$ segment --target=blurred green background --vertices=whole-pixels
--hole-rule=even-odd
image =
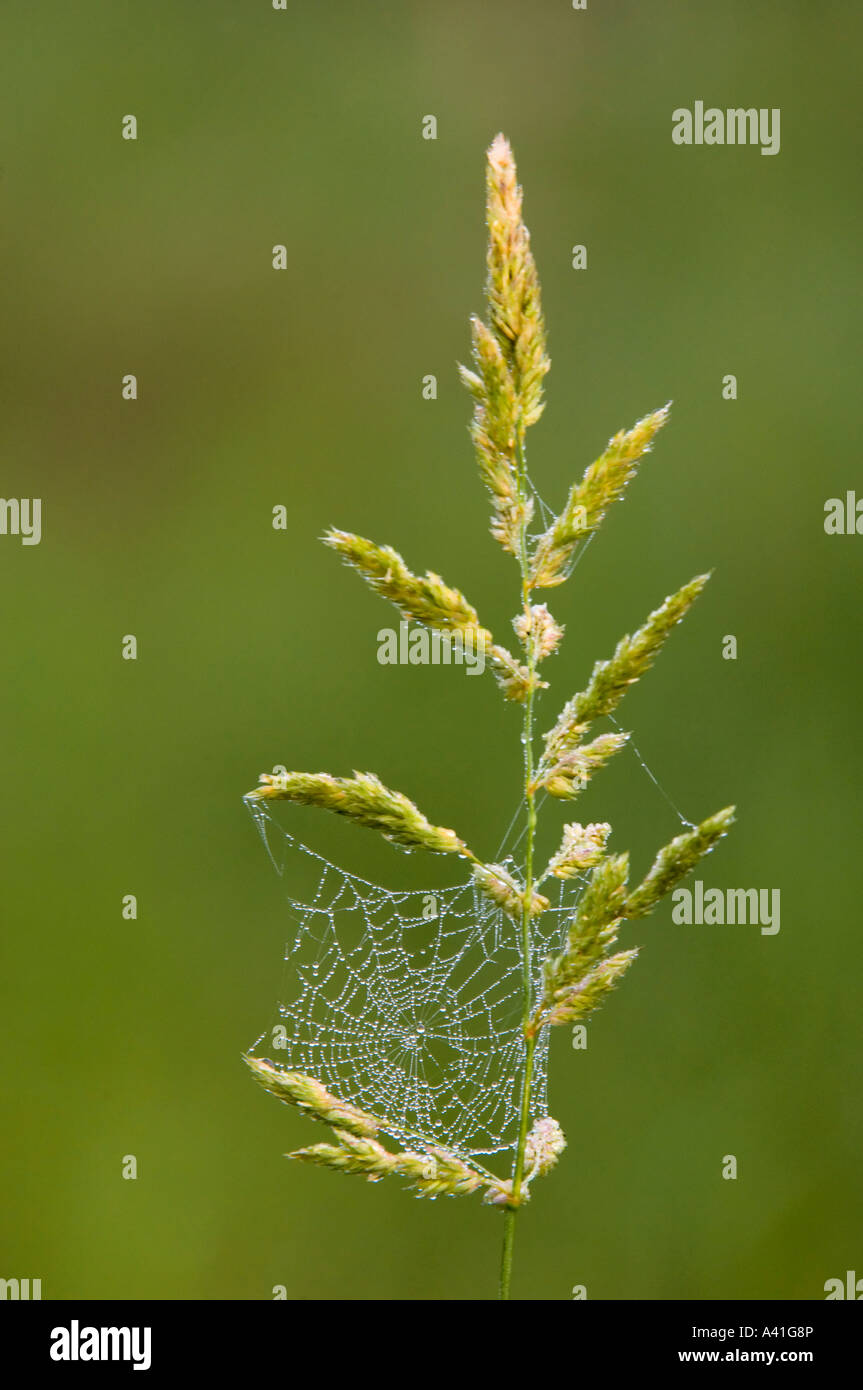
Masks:
[[[513,565],[489,537],[455,362],[468,354],[467,314],[483,307],[483,150],[499,128],[513,141],[542,280],[553,364],[546,413],[530,438],[533,476],[554,503],[612,433],[672,397],[674,414],[638,479],[551,608],[569,629],[539,716],[542,729],[616,639],[694,572],[715,568],[709,591],[619,715],[671,797],[692,820],[734,800],[740,823],[700,875],[709,885],[781,889],[782,928],[673,926],[668,906],[627,932],[646,947],[625,986],[591,1023],[587,1053],[555,1036],[549,1100],[570,1147],[519,1223],[515,1296],[565,1300],[582,1283],[591,1298],[822,1298],[825,1280],[862,1267],[859,969],[861,539],[824,535],[823,502],[859,486],[859,59],[863,13],[852,3],[590,3],[327,3],[81,3],[48,2],[5,15],[2,140],[4,282],[2,495],[43,498],[42,544],[3,537],[3,1091],[1,1275],[43,1279],[43,1297],[265,1299],[282,1283],[292,1299],[482,1299],[495,1295],[501,1216],[473,1199],[433,1203],[286,1163],[283,1151],[324,1136],[257,1088],[239,1058],[272,1017],[286,932],[281,894],[240,798],[274,762],[309,770],[373,769],[484,853],[493,853],[519,797],[518,714],[484,681],[451,669],[379,667],[375,634],[395,616],[317,542],[329,522],[396,545],[413,567],[439,569],[502,634],[516,603]],[[625,753],[588,789],[582,819],[610,819],[639,871],[680,825],[635,758]],[[781,108],[782,152],[672,145],[671,110],[694,103]],[[290,821],[307,841],[356,871],[404,887],[448,875],[311,810]],[[567,808],[549,808],[542,848],[553,848]],[[139,401],[121,400],[121,376],[138,374]],[[570,269],[572,244],[588,245],[588,270]],[[119,138],[124,114],[138,116],[137,143]],[[138,662],[120,660],[125,633],[138,636]],[[722,376],[737,374],[739,400],[722,401]],[[288,246],[289,270],[271,269],[273,244]],[[421,399],[423,374],[438,375],[438,400]],[[121,1180],[124,1154],[138,1156],[138,1181]],[[138,895],[138,921],[120,917],[125,893]],[[738,660],[721,659],[723,635],[738,636]],[[438,140],[421,139],[423,115],[437,115]],[[288,531],[272,530],[271,509],[288,506]],[[727,1153],[738,1156],[737,1182],[719,1176]]]

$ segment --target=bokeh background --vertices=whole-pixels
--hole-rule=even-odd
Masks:
[[[375,635],[394,615],[317,542],[329,522],[397,545],[414,567],[439,569],[502,633],[515,606],[512,564],[488,537],[455,362],[468,354],[467,315],[483,305],[483,150],[499,128],[514,144],[543,285],[553,362],[546,415],[531,435],[532,473],[554,503],[614,431],[673,397],[672,424],[567,586],[547,596],[568,629],[540,725],[665,593],[705,567],[716,571],[708,592],[619,715],[669,795],[692,820],[734,800],[740,823],[700,876],[710,885],[781,889],[782,928],[673,926],[668,907],[628,930],[645,948],[627,983],[591,1024],[586,1053],[554,1037],[550,1100],[570,1147],[519,1223],[515,1295],[566,1300],[578,1283],[595,1299],[823,1298],[824,1280],[861,1267],[860,786],[861,538],[825,536],[823,502],[863,484],[859,461],[860,8],[849,3],[620,3],[575,13],[566,0],[316,5],[159,0],[65,5],[50,1],[6,14],[2,84],[3,312],[2,495],[44,499],[41,545],[0,537],[3,600],[2,1275],[42,1278],[44,1298],[263,1299],[280,1283],[292,1299],[485,1299],[495,1294],[501,1216],[473,1200],[420,1203],[389,1184],[371,1186],[287,1164],[282,1152],[313,1139],[313,1128],[249,1080],[239,1057],[272,1018],[286,933],[281,894],[240,798],[274,762],[305,769],[371,768],[485,853],[494,851],[519,796],[518,716],[492,684],[451,669],[379,667]],[[589,788],[583,818],[610,819],[639,871],[680,825],[636,759],[624,754]],[[672,145],[670,112],[694,103],[781,108],[782,152]],[[310,844],[364,875],[404,887],[449,876],[311,810],[290,821]],[[566,808],[550,808],[542,847],[553,848]],[[139,401],[121,400],[121,376],[138,374]],[[570,269],[572,244],[588,245],[588,270]],[[138,116],[137,143],[119,138],[124,114]],[[125,633],[138,636],[138,662],[119,657]],[[737,374],[739,400],[722,401],[721,378]],[[288,246],[289,270],[271,269],[273,244]],[[438,400],[421,399],[423,374],[438,375]],[[124,1154],[138,1156],[138,1181],[121,1180]],[[724,1154],[738,1156],[738,1181],[721,1180]],[[125,893],[138,895],[137,922],[120,916]],[[438,117],[438,140],[421,139],[423,115]],[[272,530],[272,507],[288,507],[288,531]],[[738,660],[721,659],[724,635],[737,635]]]

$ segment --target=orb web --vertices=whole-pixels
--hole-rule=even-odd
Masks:
[[[276,1021],[253,1045],[251,1054],[270,1057],[280,1068],[305,1072],[324,1084],[333,1095],[381,1118],[384,1132],[402,1143],[444,1146],[464,1157],[487,1155],[516,1147],[525,1060],[525,1042],[521,1028],[524,986],[517,926],[468,880],[443,889],[391,891],[342,870],[293,837],[260,801],[246,800],[255,824],[285,887],[291,927],[285,950],[285,978]],[[538,991],[543,957],[560,948],[581,884],[560,885],[560,900],[532,924],[531,986]],[[530,1099],[531,1120],[546,1113],[548,1037],[545,1030],[537,1042]],[[312,869],[313,890],[300,902],[291,889],[301,866]]]

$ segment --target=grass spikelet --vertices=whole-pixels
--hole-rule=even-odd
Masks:
[[[609,823],[592,823],[585,826],[576,822],[564,825],[561,845],[549,862],[542,879],[552,875],[560,879],[566,880],[578,876],[585,870],[596,865],[603,856],[607,840],[612,830]]]
[[[512,374],[520,425],[526,427],[534,423],[542,412],[542,386],[551,363],[546,353],[545,330],[541,307],[539,281],[530,245],[530,235],[522,220],[522,191],[517,182],[515,163],[510,145],[502,134],[497,134],[487,153],[487,198],[486,215],[488,239],[486,296],[490,315],[489,324]]]
[[[616,986],[639,952],[636,947],[603,959],[576,984],[571,986],[562,993],[541,1017],[541,1023],[551,1025],[572,1024],[584,1018],[602,1004],[607,996]]]
[[[339,553],[348,566],[358,571],[374,591],[397,605],[403,616],[442,630],[476,634],[482,634],[483,642],[491,640],[490,635],[481,628],[476,610],[458,590],[450,587],[434,572],[428,571],[421,577],[414,575],[397,552],[390,546],[380,546],[361,536],[331,528],[324,534],[324,543]]]
[[[532,666],[521,663],[506,649],[499,645],[493,645],[487,651],[495,678],[506,700],[524,703],[538,690],[547,687],[547,682],[540,680]]]
[[[561,584],[567,576],[569,565],[580,542],[599,527],[610,506],[620,498],[636,471],[640,459],[650,448],[653,438],[666,421],[670,407],[666,406],[642,419],[630,431],[621,431],[610,440],[603,454],[587,468],[581,481],[572,487],[563,511],[537,541],[531,563],[531,582],[534,587],[551,587]]]
[[[353,778],[340,778],[324,773],[289,772],[280,774],[261,774],[261,786],[248,794],[247,800],[287,800],[301,805],[316,806],[346,817],[355,823],[378,831],[385,839],[411,849],[418,848],[434,853],[455,853],[471,859],[475,857],[453,830],[432,825],[417,807],[404,794],[390,790],[372,773],[354,773]]]
[[[497,864],[489,865],[480,864],[474,866],[473,873],[474,880],[483,893],[493,902],[504,910],[511,919],[517,922],[522,919],[527,905],[525,889],[519,886],[509,871]],[[531,918],[538,916],[549,908],[549,900],[534,890],[528,910]]]
[[[320,1082],[300,1072],[283,1070],[275,1066],[270,1060],[244,1055],[244,1061],[263,1088],[283,1101],[292,1105],[312,1118],[361,1138],[375,1138],[381,1127],[381,1120],[332,1096]]]
[[[424,1153],[405,1150],[393,1154],[375,1139],[357,1136],[349,1131],[336,1129],[337,1144],[315,1144],[290,1153],[286,1157],[303,1162],[365,1177],[368,1181],[376,1182],[388,1177],[399,1178],[420,1196],[427,1197],[469,1195],[484,1188],[491,1197],[502,1194],[502,1186],[486,1175],[482,1175],[457,1156],[440,1147],[431,1146]]]
[[[569,928],[566,945],[562,953],[544,961],[542,998],[532,1020],[533,1031],[537,1029],[551,1007],[584,978],[617,939],[617,929],[622,919],[626,901],[626,887],[629,863],[626,853],[602,859],[594,869],[574,919]]]
[[[660,850],[647,876],[627,898],[623,915],[630,919],[648,914],[702,858],[713,849],[720,839],[729,831],[734,819],[735,807],[731,806],[719,811],[696,827],[681,834]]]
[[[547,1175],[556,1164],[560,1155],[566,1147],[566,1139],[558,1122],[548,1115],[536,1120],[527,1136],[525,1146],[525,1163],[528,1170],[527,1183],[535,1177]]]
[[[491,495],[493,510],[491,532],[506,551],[519,556],[533,513],[533,503],[522,483],[524,431],[541,415],[543,378],[549,369],[537,271],[530,248],[530,236],[522,220],[522,200],[511,149],[503,136],[498,134],[486,154],[486,218],[488,233],[486,296],[489,323],[472,316],[471,329],[474,371],[460,366],[460,375],[475,401],[471,430],[480,474]]]
[[[439,575],[428,570],[422,578],[413,574],[396,551],[388,546],[383,547],[351,533],[330,529],[324,537],[325,544],[339,552],[347,565],[358,571],[374,590],[397,605],[403,616],[437,629],[460,633],[472,641],[474,652],[484,652],[495,677],[506,699],[523,703],[530,693],[544,685],[530,668],[517,661],[507,649],[494,643],[491,633],[480,625],[477,611],[459,591],[445,584]]]
[[[589,744],[579,747],[573,747],[561,752],[556,763],[546,772],[541,767],[536,786],[544,789],[559,799],[572,799],[582,791],[594,773],[602,767],[628,741],[629,733],[618,732],[600,735]]]
[[[603,858],[593,869],[589,882],[580,902],[576,918],[574,933],[570,935],[571,945],[594,940],[597,931],[622,916],[626,900],[626,886],[629,868],[629,857],[627,852]]]
[[[564,629],[554,619],[545,604],[539,604],[531,607],[513,619],[513,626],[528,656],[537,664],[556,650],[564,634]]]
[[[569,700],[546,739],[542,765],[550,770],[566,751],[578,745],[589,724],[601,716],[612,713],[631,685],[649,669],[673,628],[687,613],[709,579],[709,575],[705,574],[696,577],[664,601],[632,636],[626,635],[620,640],[610,660],[596,662],[588,686]]]
[[[482,321],[475,317],[471,320],[475,373],[460,366],[461,379],[474,397],[474,411],[470,429],[481,477],[491,495],[493,510],[490,532],[508,552],[516,554],[523,529],[530,523],[533,511],[532,501],[520,495],[516,461],[518,445],[517,401],[511,373],[497,339]]]

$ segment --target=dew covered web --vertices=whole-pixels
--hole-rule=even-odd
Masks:
[[[286,976],[276,1024],[253,1045],[252,1054],[270,1057],[278,1066],[312,1075],[337,1097],[381,1117],[384,1131],[400,1141],[443,1145],[465,1157],[488,1154],[516,1146],[525,1044],[522,1033],[523,979],[517,926],[469,881],[442,889],[394,891],[377,886],[332,864],[289,834],[260,801],[246,802],[278,874],[285,881],[292,928],[285,952]],[[531,974],[536,989],[544,956],[561,946],[580,884],[556,884],[562,898],[532,924],[533,956]],[[536,1047],[530,1117],[545,1115],[548,1038],[544,1032]],[[303,903],[292,896],[290,883],[302,860],[313,868],[317,886]],[[500,861],[512,871],[512,860]]]
[[[250,1048],[252,1055],[268,1056],[277,1066],[311,1075],[337,1097],[379,1117],[384,1132],[402,1143],[444,1146],[467,1159],[516,1148],[525,1056],[523,1029],[523,977],[518,926],[476,888],[471,878],[452,887],[398,891],[385,889],[337,867],[292,836],[259,799],[245,800],[276,871],[285,883],[291,931],[285,950],[285,978],[276,1021]],[[545,881],[542,891],[553,902],[532,924],[530,973],[533,999],[538,999],[543,959],[563,949],[568,925],[588,878],[584,875],[568,882]],[[548,1028],[536,1040],[530,1099],[530,1121],[547,1114]],[[523,836],[510,843],[519,808],[495,860],[520,880],[519,868],[512,858]],[[627,746],[685,828],[692,828],[631,742]],[[292,895],[304,869],[312,871],[313,887],[303,902]],[[535,501],[545,524],[552,513],[534,489]],[[593,537],[580,549],[577,564]]]

